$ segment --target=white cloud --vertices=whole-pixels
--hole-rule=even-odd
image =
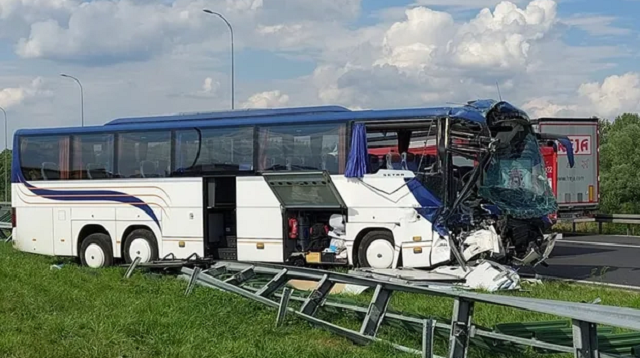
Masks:
[[[214,81],[211,77],[207,77],[204,81],[202,88],[202,92],[205,93],[216,93],[220,86],[220,82],[216,81],[214,83]]]
[[[18,106],[38,96],[47,97],[53,93],[50,90],[46,89],[44,81],[41,77],[37,77],[27,85],[16,87],[12,87],[0,89],[0,106],[6,109]]]
[[[570,116],[580,111],[578,105],[563,105],[552,103],[551,99],[547,98],[534,98],[523,104],[522,107],[528,113],[531,118],[554,117],[561,117]]]
[[[599,116],[610,118],[614,117],[622,112],[640,112],[640,73],[630,72],[622,75],[612,75],[604,79],[603,83],[593,82],[585,83],[579,87],[578,92],[580,96],[587,99]]]
[[[619,19],[614,16],[591,15],[585,14],[576,14],[561,21],[565,24],[579,28],[589,33],[589,34],[597,36],[602,35],[627,35],[631,33],[630,29],[614,26],[612,24]]]
[[[471,1],[467,0],[417,0],[416,3],[417,5],[430,6],[440,6],[457,10],[470,10],[496,6],[504,0],[475,0]],[[522,2],[522,0],[513,0],[510,2],[518,4]]]
[[[248,98],[248,100],[242,104],[242,108],[266,108],[281,107],[286,105],[289,101],[289,96],[285,94],[278,90],[271,91],[267,91],[255,94]]]
[[[503,90],[518,89],[516,100],[522,96],[524,86],[512,85],[530,79],[530,75],[536,73],[536,67],[546,56],[560,52],[557,46],[549,46],[555,39],[554,26],[557,22],[556,3],[550,0],[534,0],[522,9],[510,2],[502,1],[494,10],[484,9],[468,22],[458,22],[448,13],[421,7],[406,10],[404,20],[396,22],[383,31],[371,31],[369,37],[358,45],[351,44],[352,48],[366,49],[369,54],[360,54],[355,61],[351,58],[324,62],[314,73],[314,83],[318,89],[319,98],[326,102],[336,101],[342,104],[364,106],[384,106],[425,105],[446,102],[463,102],[471,98],[496,97],[495,81],[499,81],[504,86]],[[565,51],[563,43],[555,42]]]
[[[196,46],[203,50],[225,51],[228,43],[228,31],[222,20],[203,13],[204,7],[222,13],[233,26],[237,49],[248,46],[273,50],[273,45],[315,47],[322,46],[332,32],[341,31],[344,24],[358,17],[361,0],[273,0],[265,3],[261,0],[193,0],[152,1],[144,0],[95,0],[87,3],[76,0],[3,0],[9,5],[0,5],[0,18],[7,19],[0,24],[0,36],[16,41],[16,53],[24,58],[41,58],[74,63],[107,64],[130,61],[142,61],[189,46]]]
[[[560,22],[555,1],[421,0],[418,7],[380,9],[383,17],[361,12],[361,0],[97,0],[0,0],[0,34],[7,51],[17,51],[23,58],[0,63],[0,83],[10,88],[0,93],[0,102],[24,104],[12,116],[20,127],[74,125],[80,123],[78,87],[59,78],[60,71],[76,75],[84,84],[86,124],[101,124],[115,117],[226,109],[230,107],[229,32],[222,20],[202,12],[203,7],[220,12],[233,24],[237,58],[236,99],[236,107],[257,108],[327,104],[338,104],[353,108],[411,107],[462,103],[474,98],[497,98],[495,82],[499,82],[503,98],[530,111],[532,116],[606,114],[634,107],[635,90],[633,76],[622,75],[591,83],[601,74],[616,68],[618,57],[626,54],[619,45],[591,46],[588,39],[582,47],[568,46],[562,38]],[[52,86],[53,94],[43,87],[36,89],[26,83],[39,74]],[[299,77],[293,79],[287,64],[278,63],[278,55],[286,56],[287,61],[306,60],[306,64],[291,63]],[[446,8],[448,12],[436,11],[428,6]],[[616,93],[624,85],[631,91]],[[269,52],[265,60],[258,55]]]
[[[584,82],[572,93],[565,96],[561,99],[541,98],[534,98],[523,105],[523,109],[531,112],[533,117],[576,116],[597,116],[602,118],[613,119],[618,115],[624,112],[640,113],[640,73],[630,72],[621,75],[612,75],[607,77],[601,82]]]

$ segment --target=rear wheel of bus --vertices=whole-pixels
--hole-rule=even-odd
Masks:
[[[140,257],[140,262],[149,262],[158,260],[158,248],[155,236],[149,229],[136,229],[127,236],[125,240],[124,252],[125,262],[130,264],[136,257]]]
[[[358,261],[361,267],[366,267],[382,269],[383,268],[391,268],[394,257],[394,247],[393,236],[391,232],[382,230],[376,230],[370,232],[365,235],[360,243],[358,250]]]
[[[100,268],[110,266],[113,264],[113,252],[111,248],[110,239],[108,235],[101,233],[95,233],[86,237],[82,242],[80,250],[80,259],[83,266],[87,266],[93,268]]]

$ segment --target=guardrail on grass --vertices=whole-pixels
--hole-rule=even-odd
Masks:
[[[11,212],[11,202],[0,202],[0,240],[9,241],[11,238],[12,233]]]
[[[185,294],[190,294],[195,284],[230,292],[258,302],[277,310],[276,325],[280,324],[288,312],[310,323],[345,337],[359,344],[366,344],[383,340],[376,335],[382,323],[414,326],[422,335],[422,351],[389,342],[395,349],[428,357],[433,357],[433,338],[437,331],[449,339],[448,358],[466,358],[470,345],[484,346],[495,353],[504,348],[511,350],[515,346],[536,348],[540,352],[553,352],[570,353],[579,358],[620,357],[603,335],[611,333],[610,326],[640,331],[640,310],[594,304],[485,294],[445,288],[423,287],[359,277],[337,272],[271,264],[260,264],[236,262],[208,262],[196,258],[192,263],[187,260],[171,260],[140,264],[140,259],[136,258],[124,275],[129,278],[136,266],[150,269],[173,270],[182,278],[189,281]],[[572,322],[562,330],[571,337],[560,339],[541,339],[545,333],[518,332],[507,328],[490,330],[476,325],[473,321],[474,307],[478,304],[489,304],[562,317]],[[428,315],[419,318],[391,311],[388,306],[391,296],[400,292],[448,298],[454,301],[451,319],[442,320]],[[329,294],[335,286],[343,284],[363,286],[373,290],[373,297],[367,307],[334,300]],[[318,317],[317,312],[328,308],[344,310],[358,314],[362,320],[360,330],[345,328]],[[292,294],[293,290],[287,286],[290,280],[316,281],[315,287],[308,295]],[[632,343],[639,344],[637,333],[620,339],[635,339]],[[636,349],[635,344],[624,353],[631,353]],[[295,308],[291,307],[290,300],[300,305]]]
[[[622,224],[627,225],[627,235],[631,235],[633,231],[632,228],[633,225],[640,225],[640,215],[636,214],[597,214],[593,217],[577,218],[569,218],[565,219],[559,218],[557,222],[566,222],[572,224],[572,231],[575,232],[576,230],[576,224],[581,223],[586,223],[593,222],[598,224],[598,233],[602,235],[603,229],[603,223]]]

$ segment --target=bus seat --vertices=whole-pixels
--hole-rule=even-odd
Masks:
[[[60,179],[60,175],[59,168],[57,164],[53,162],[43,162],[41,165],[41,175],[43,180],[56,180]]]
[[[159,160],[158,163],[158,170],[157,174],[162,177],[165,177],[169,175],[170,171],[170,166],[169,161],[165,160]]]
[[[145,178],[150,177],[157,177],[158,175],[156,174],[157,170],[155,163],[151,161],[145,160],[143,160],[140,165],[140,172],[141,176]]]
[[[86,171],[88,179],[103,179],[107,178],[106,170],[103,165],[101,165],[98,163],[88,163],[86,166]]]
[[[402,155],[402,161],[403,169],[409,170],[414,172],[418,170],[418,165],[416,162],[416,155],[412,153],[403,152]]]
[[[403,169],[401,156],[397,153],[393,152],[390,152],[386,154],[386,168],[390,170],[401,170]]]

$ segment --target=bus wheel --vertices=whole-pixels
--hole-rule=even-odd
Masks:
[[[81,265],[93,268],[100,268],[110,266],[113,264],[113,255],[110,243],[110,238],[108,235],[101,233],[94,233],[85,238],[82,242],[80,253]]]
[[[131,263],[136,257],[140,257],[140,262],[149,262],[158,260],[158,249],[155,236],[152,232],[146,229],[136,229],[128,235],[125,241],[124,254],[126,263]]]
[[[360,244],[358,251],[358,261],[361,266],[381,269],[384,268],[391,268],[395,252],[394,247],[392,234],[387,231],[371,231],[365,235]]]

